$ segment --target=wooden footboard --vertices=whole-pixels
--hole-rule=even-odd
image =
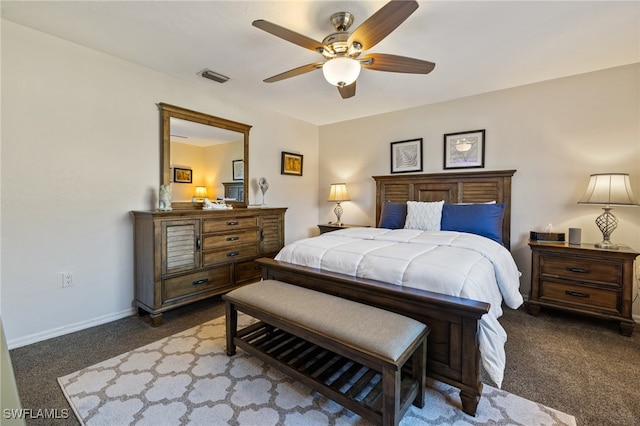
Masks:
[[[342,274],[326,272],[316,269],[265,258],[256,261],[263,267],[263,279],[273,279],[301,286],[385,309],[419,320],[431,328],[427,365],[427,375],[435,379],[459,388],[464,412],[474,416],[482,390],[480,379],[480,356],[478,336],[478,322],[482,315],[488,312],[490,305],[487,303],[389,284],[378,281],[353,277]]]

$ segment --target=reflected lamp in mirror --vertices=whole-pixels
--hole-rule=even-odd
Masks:
[[[592,174],[586,190],[583,196],[578,202],[578,204],[589,204],[602,205],[603,213],[597,217],[595,221],[603,236],[603,241],[596,244],[596,247],[615,250],[619,247],[610,241],[611,235],[618,225],[618,220],[611,212],[613,206],[637,206],[639,205],[632,192],[630,183],[629,174],[619,173],[609,173],[607,174]]]
[[[205,186],[196,186],[194,196],[192,200],[194,202],[204,202],[204,199],[207,198],[207,190]]]
[[[346,201],[350,200],[346,187],[346,183],[337,183],[331,184],[330,195],[329,193],[328,201],[334,202],[338,203],[334,209],[334,213],[336,214],[337,220],[334,224],[340,226],[342,225],[341,218],[343,211],[343,209],[340,204],[342,201]]]

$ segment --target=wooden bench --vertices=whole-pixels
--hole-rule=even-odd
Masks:
[[[226,314],[227,355],[235,355],[236,345],[373,423],[396,426],[411,404],[420,408],[424,406],[427,340],[430,329],[422,323],[395,313],[316,291],[274,280],[266,280],[236,289],[224,295]],[[237,330],[237,314],[239,310],[260,321],[241,330]]]

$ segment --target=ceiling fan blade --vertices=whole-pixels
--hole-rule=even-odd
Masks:
[[[370,54],[359,59],[362,67],[373,70],[391,72],[422,74],[429,74],[435,67],[435,63],[418,59],[388,54]]]
[[[289,78],[293,77],[319,69],[323,67],[323,62],[315,62],[317,63],[308,64],[273,76],[264,80],[264,82],[270,83],[275,82]]]
[[[307,49],[317,52],[321,52],[324,48],[323,44],[315,40],[273,23],[263,20],[254,20],[252,25],[269,33],[290,42]]]
[[[362,50],[367,50],[371,48],[381,41],[410,16],[418,7],[417,1],[413,0],[409,1],[401,0],[392,0],[380,9],[360,25],[350,36],[348,40],[348,45],[352,45],[353,41],[362,44]]]
[[[355,96],[356,90],[356,83],[355,80],[352,84],[340,87],[341,86],[338,86],[338,90],[342,98],[345,99]]]

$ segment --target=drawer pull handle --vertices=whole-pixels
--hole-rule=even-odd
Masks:
[[[232,252],[230,252],[225,256],[230,257],[234,257],[240,254],[240,252],[236,251]]]
[[[201,248],[201,241],[200,237],[196,237],[195,245],[196,247],[196,251],[199,251]]]
[[[589,298],[590,296],[589,294],[580,292],[572,291],[565,291],[565,295],[566,294],[570,296],[585,298]]]
[[[260,270],[263,268],[259,265],[255,265],[257,266],[254,266],[254,270]]]
[[[234,226],[239,224],[239,222],[237,221],[231,221],[226,223],[228,224],[226,225],[230,226]]]
[[[240,239],[240,238],[236,236],[234,237],[229,237],[225,240],[230,241],[236,241]]]
[[[205,279],[201,279],[193,281],[192,284],[193,285],[195,286],[204,284],[208,282],[210,280],[207,278],[203,278]]]
[[[260,232],[260,241],[264,241],[265,237],[264,229],[261,229]]]
[[[578,273],[582,273],[586,274],[591,273],[591,269],[572,267],[566,267],[567,271]]]

